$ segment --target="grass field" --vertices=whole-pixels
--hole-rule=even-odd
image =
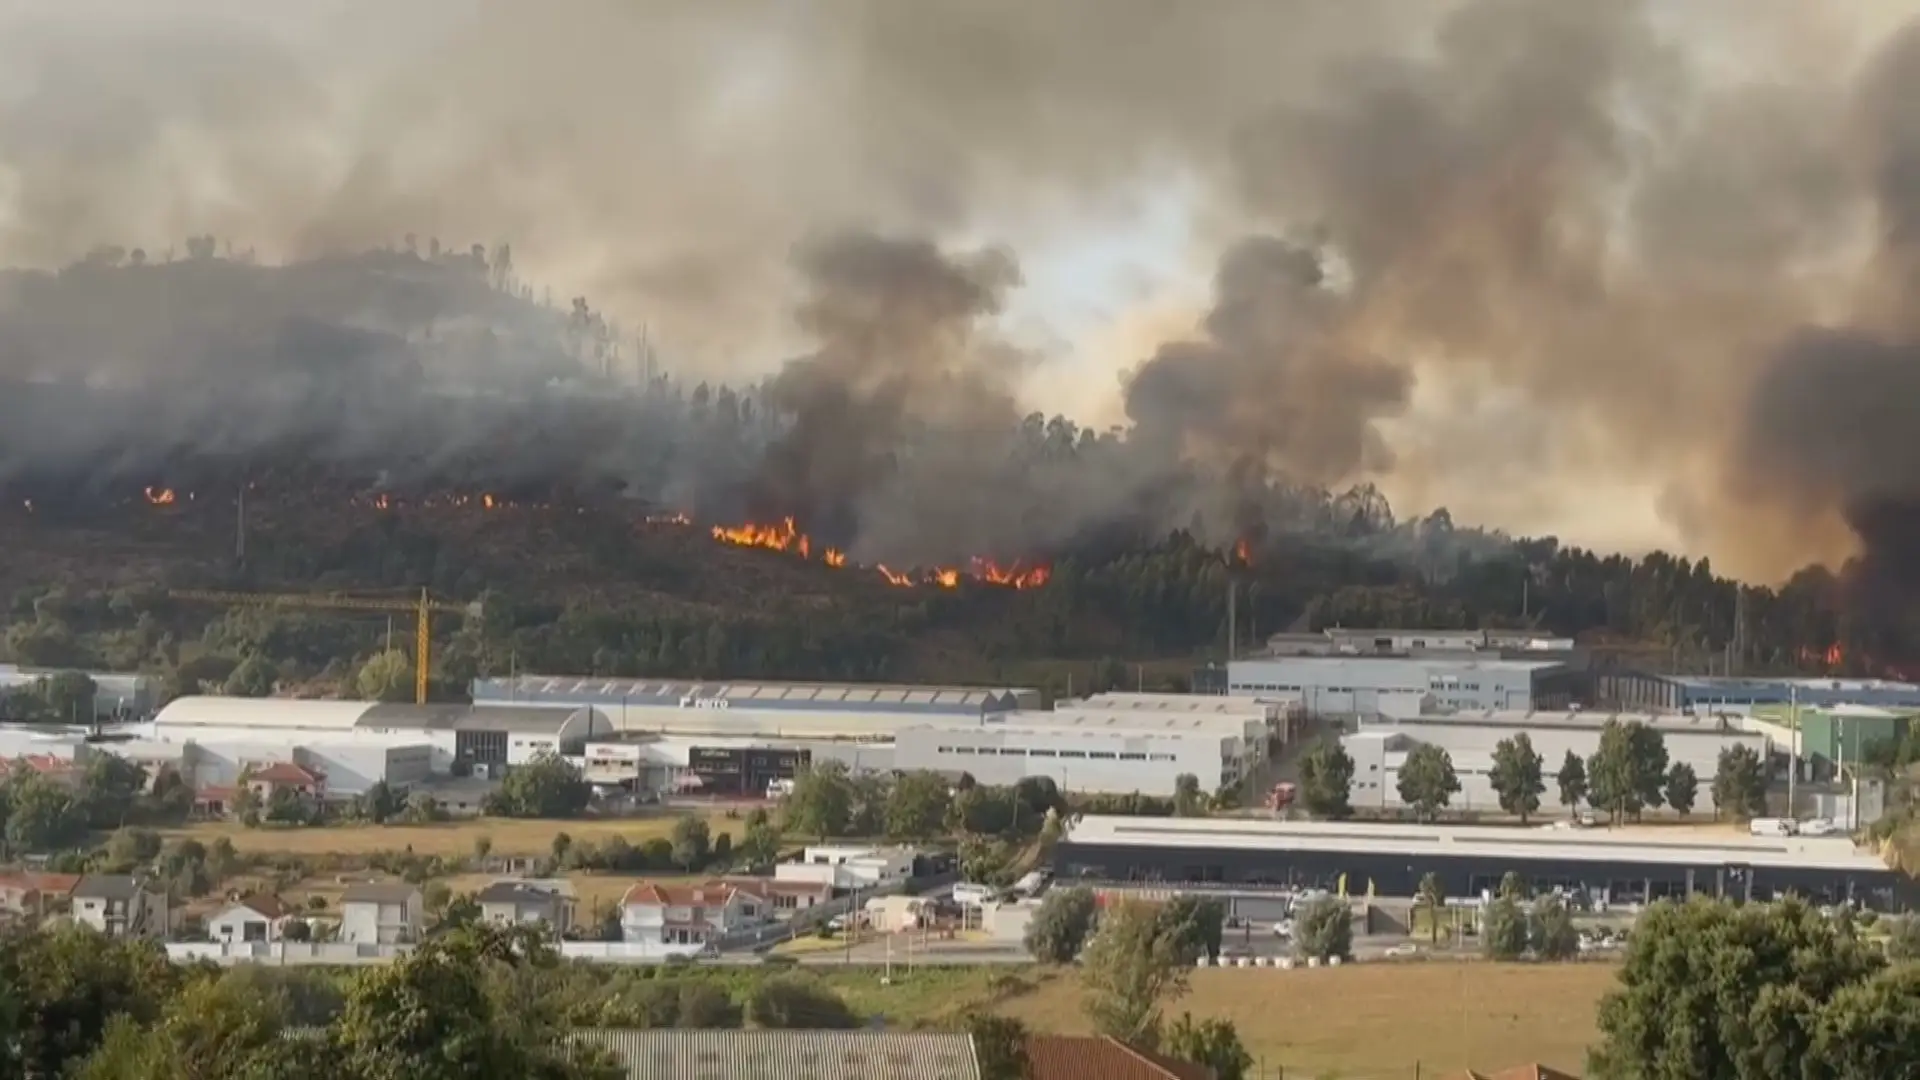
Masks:
[[[429,825],[360,825],[305,828],[247,828],[235,822],[205,822],[168,832],[171,838],[190,837],[206,844],[225,836],[242,853],[305,855],[358,855],[376,852],[410,850],[419,855],[471,855],[476,839],[488,837],[494,855],[535,855],[548,853],[555,835],[564,832],[576,842],[596,842],[618,834],[634,844],[670,836],[677,815],[664,814],[656,817],[570,821],[479,818]],[[707,814],[712,835],[730,831],[738,841],[745,828],[742,820]]]
[[[1405,1078],[1441,1075],[1466,1068],[1489,1070],[1536,1062],[1572,1071],[1584,1070],[1586,1048],[1594,1039],[1597,1002],[1615,983],[1617,968],[1606,964],[1510,965],[1466,962],[1352,965],[1330,970],[1210,969],[1193,972],[1189,994],[1165,1007],[1170,1016],[1220,1017],[1232,1021],[1267,1077],[1337,1073],[1346,1080]],[[1061,1033],[1087,1033],[1078,987],[1069,975],[1042,979],[1032,991],[1001,1002],[999,1009],[1038,1030]]]

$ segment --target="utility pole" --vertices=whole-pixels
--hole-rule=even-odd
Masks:
[[[1796,684],[1790,686],[1790,723],[1791,727],[1790,762],[1786,817],[1790,820],[1795,820],[1795,797],[1801,737],[1801,719],[1798,706],[1798,688]]]

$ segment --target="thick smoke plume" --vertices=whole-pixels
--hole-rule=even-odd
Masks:
[[[1287,511],[1293,487],[1377,480],[1420,504],[1451,500],[1529,523],[1593,513],[1601,481],[1649,487],[1689,544],[1737,570],[1772,574],[1864,544],[1863,566],[1900,562],[1893,525],[1920,497],[1904,406],[1919,350],[1920,37],[1895,3],[1454,0],[1448,3],[1099,0],[851,0],[569,4],[565,16],[500,0],[247,6],[213,0],[47,2],[0,7],[0,258],[52,269],[91,249],[92,263],[0,284],[0,374],[129,388],[64,410],[13,394],[0,469],[25,477],[50,460],[126,466],[276,447],[391,474],[520,473],[721,512],[810,514],[810,525],[877,554],[1042,550],[1119,519],[1232,533]],[[1105,360],[1094,381],[1120,376],[1124,438],[1027,420],[1026,379],[1057,360],[1006,330],[1023,281],[1017,260],[1125,219],[1147,194],[1192,191],[1193,244],[1216,258],[1214,296],[1189,333]],[[676,366],[715,374],[765,371],[754,356],[793,356],[758,394],[689,412],[654,401],[565,400],[548,385],[590,371],[644,377],[640,325]],[[550,307],[524,285],[535,279],[568,286]]]

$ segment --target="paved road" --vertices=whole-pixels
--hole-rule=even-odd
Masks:
[[[890,961],[894,966],[925,965],[976,966],[1032,963],[1030,955],[1020,945],[987,943],[949,943],[909,949],[903,941],[895,941]],[[810,966],[881,966],[890,962],[885,943],[869,941],[852,947],[799,954],[792,957],[795,964]],[[1231,933],[1224,944],[1228,960],[1240,955],[1272,959],[1291,955],[1290,946],[1268,934],[1262,939],[1257,934],[1251,943],[1238,942]],[[1353,949],[1356,962],[1385,960],[1389,950],[1409,944],[1404,938],[1387,936],[1357,937]],[[722,964],[760,964],[759,955],[732,953],[707,961]],[[1421,943],[1416,945],[1422,953],[1441,951]]]

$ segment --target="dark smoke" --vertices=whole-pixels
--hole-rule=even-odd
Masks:
[[[497,0],[419,0],[399,16],[354,0],[238,12],[209,0],[47,2],[0,18],[0,255],[46,268],[103,243],[147,251],[100,250],[91,265],[0,283],[0,375],[69,384],[12,399],[0,468],[11,475],[134,473],[187,461],[307,457],[395,482],[552,478],[715,514],[790,513],[872,555],[1044,549],[1115,521],[1232,535],[1259,521],[1322,521],[1338,511],[1309,490],[1377,480],[1420,505],[1467,497],[1477,513],[1532,523],[1620,516],[1593,483],[1650,485],[1692,546],[1733,568],[1769,573],[1837,554],[1831,530],[1914,496],[1907,455],[1813,445],[1862,436],[1860,407],[1910,400],[1834,343],[1857,341],[1897,356],[1920,337],[1912,299],[1920,282],[1920,45],[1894,4],[1509,0],[1308,4],[1222,0],[1188,12],[1155,0],[842,0],[570,5],[567,19]],[[1175,181],[1195,191],[1196,239],[1220,256],[1211,306],[1184,332],[1108,358],[1090,381],[1119,387],[1127,433],[1091,432],[1031,415],[1025,384],[1054,361],[1006,332],[1021,280],[1012,254],[954,238],[994,236],[1026,256],[1127,215],[1132,201]],[[771,370],[750,357],[794,357],[765,387],[699,401],[607,389],[644,380],[639,326],[689,379]],[[263,267],[220,256],[165,263],[177,237],[211,234],[261,246]],[[516,241],[515,258],[432,255],[434,236]],[[1831,427],[1777,434],[1782,400]],[[571,284],[552,306],[535,302],[529,278]],[[368,252],[412,232],[423,257]],[[576,288],[611,312],[567,311]],[[817,240],[824,221],[858,226]]]

